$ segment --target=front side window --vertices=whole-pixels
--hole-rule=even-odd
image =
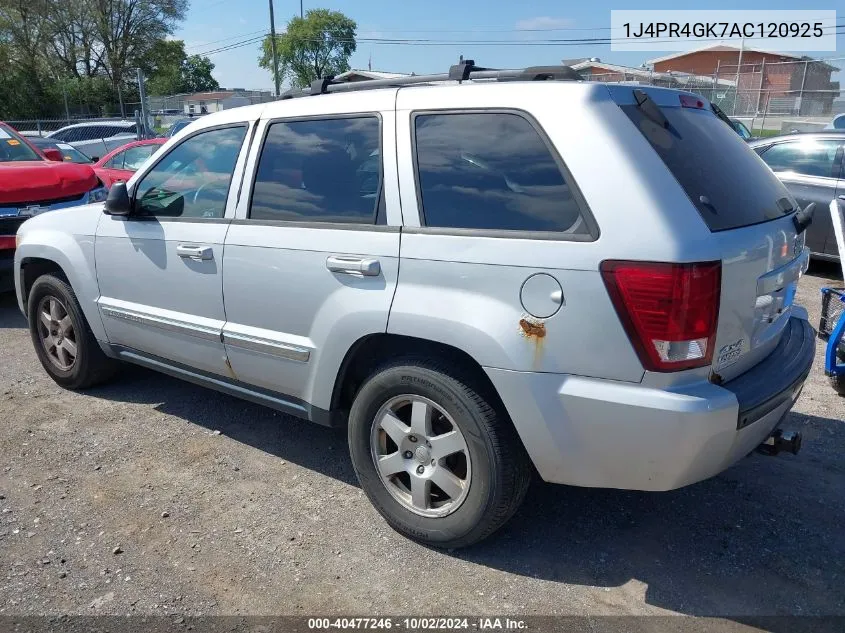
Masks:
[[[206,131],[192,136],[174,148],[142,178],[135,190],[135,207],[137,215],[163,217],[222,218],[225,214],[226,202],[234,169],[246,132],[246,125]]]
[[[373,116],[271,123],[260,156],[251,203],[249,217],[254,219],[317,222],[373,224],[379,200],[381,179],[380,130],[379,119]]]
[[[425,226],[470,229],[558,232],[589,235],[576,199],[557,162],[538,132],[527,119],[517,113],[470,113],[422,114],[415,117],[415,136],[419,189]]]
[[[151,155],[158,146],[148,145],[131,147],[123,152],[123,164],[122,169],[134,171],[138,170]]]
[[[776,172],[790,172],[812,176],[827,177],[836,177],[838,172],[837,153],[842,143],[836,140],[819,140],[809,138],[800,140],[775,144],[762,151],[761,158]]]

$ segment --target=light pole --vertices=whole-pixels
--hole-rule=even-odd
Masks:
[[[303,8],[303,0],[300,0],[300,17],[302,18],[304,17]]]
[[[275,90],[275,96],[278,97],[280,93],[279,71],[278,64],[278,58],[276,44],[276,36],[274,20],[274,9],[273,0],[269,0],[270,22],[271,44]]]

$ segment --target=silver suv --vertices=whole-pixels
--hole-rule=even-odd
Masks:
[[[798,396],[812,364],[815,343],[805,310],[793,304],[796,285],[809,260],[803,241],[804,215],[771,170],[700,97],[672,90],[571,81],[518,81],[547,75],[485,72],[463,66],[454,82],[446,75],[336,85],[324,81],[293,99],[209,114],[163,145],[125,185],[115,185],[104,204],[45,214],[26,222],[19,232],[15,266],[19,305],[27,316],[36,353],[51,378],[68,389],[84,389],[109,378],[120,360],[134,363],[327,425],[347,425],[351,458],[364,492],[392,527],[409,537],[435,546],[460,547],[484,538],[504,523],[519,507],[535,469],[545,481],[581,486],[652,490],[674,489],[718,474],[765,441],[786,444],[776,430]]]

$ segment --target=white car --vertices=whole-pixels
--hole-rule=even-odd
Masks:
[[[46,135],[46,137],[58,142],[68,143],[94,159],[101,157],[113,150],[127,143],[137,139],[137,124],[133,121],[91,121],[68,125]]]
[[[797,284],[809,261],[804,239],[808,216],[770,168],[698,95],[662,88],[536,78],[578,78],[571,69],[478,71],[466,60],[443,74],[347,84],[325,81],[278,101],[208,114],[162,146],[127,182],[112,184],[105,204],[40,214],[18,229],[13,278],[38,357],[50,377],[66,388],[83,390],[107,379],[119,361],[131,362],[326,425],[346,425],[351,459],[363,491],[391,526],[414,540],[449,549],[488,537],[518,509],[532,476],[567,485],[656,491],[674,489],[717,475],[759,446],[769,454],[800,449],[800,434],[780,430],[812,367],[816,341],[805,310],[794,303]]]

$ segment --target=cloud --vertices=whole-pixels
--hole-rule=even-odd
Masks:
[[[550,30],[567,28],[573,26],[574,20],[567,18],[558,18],[546,16],[540,16],[521,20],[516,23],[515,30]]]

